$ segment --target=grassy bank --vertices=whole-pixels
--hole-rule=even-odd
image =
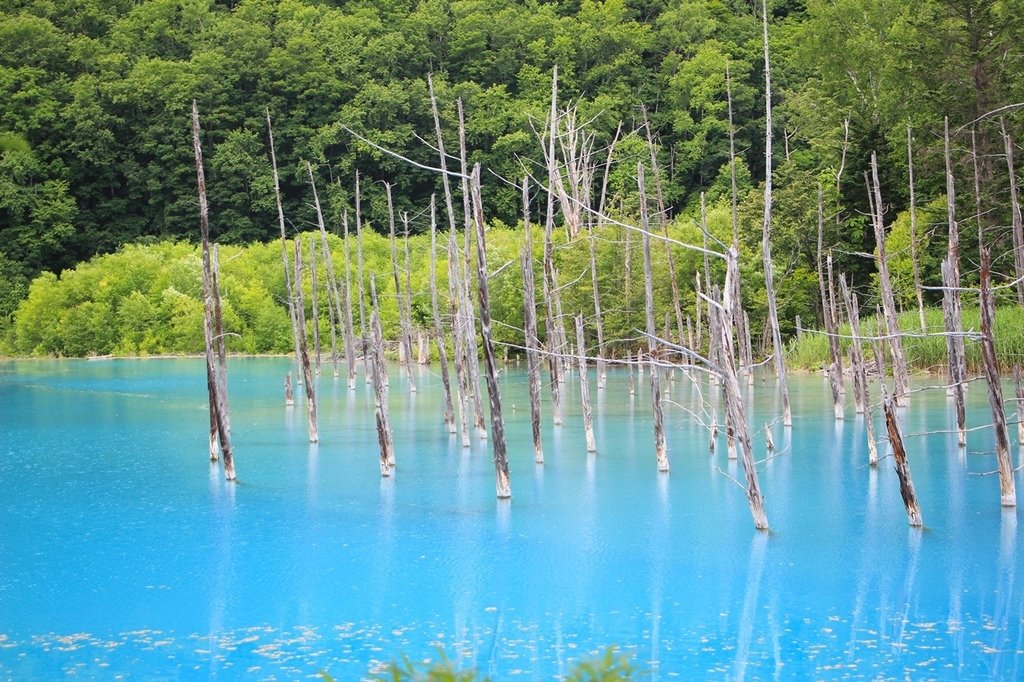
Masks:
[[[944,370],[947,360],[946,337],[939,335],[922,335],[917,310],[903,313],[899,319],[900,327],[907,335],[903,341],[908,363],[913,370],[921,372],[936,372]],[[994,329],[994,336],[997,355],[1006,372],[1015,364],[1024,362],[1024,309],[1011,303],[997,308]],[[816,370],[828,363],[828,341],[823,334],[813,331],[805,331],[800,339],[794,340],[789,347],[787,357],[792,367],[808,370]],[[926,330],[930,333],[944,332],[941,308],[930,308],[925,311]],[[977,308],[965,306],[963,323],[966,331],[980,332],[980,314]],[[971,369],[981,368],[980,342],[968,339],[966,343],[967,361]],[[873,317],[861,320],[861,334],[865,336],[877,336],[877,320]],[[841,343],[846,358],[850,342],[850,338],[842,338]],[[849,337],[851,332],[848,324],[844,324],[839,331],[842,336]]]

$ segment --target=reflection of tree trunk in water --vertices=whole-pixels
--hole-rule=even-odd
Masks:
[[[733,667],[732,679],[738,682],[744,681],[750,653],[750,646],[757,617],[759,594],[768,542],[768,533],[756,533],[751,540],[750,553],[746,575],[747,579],[743,604],[738,625],[738,630],[736,650],[736,657]]]

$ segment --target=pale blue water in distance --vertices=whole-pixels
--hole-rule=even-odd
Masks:
[[[231,408],[239,481],[231,486],[209,461],[203,360],[9,361],[0,364],[0,679],[304,679],[324,669],[340,680],[365,678],[396,657],[437,658],[437,651],[496,678],[554,679],[607,645],[621,646],[652,679],[1020,679],[1024,653],[1020,539],[1016,510],[1000,509],[994,458],[990,430],[972,431],[969,450],[959,453],[949,432],[908,438],[910,460],[927,528],[909,529],[890,460],[869,469],[861,418],[834,423],[826,382],[810,376],[792,378],[794,428],[773,427],[779,452],[759,466],[772,532],[754,532],[743,491],[730,479],[743,471],[727,459],[723,435],[713,456],[707,449],[708,434],[686,410],[699,409],[698,387],[677,372],[667,411],[671,474],[656,472],[647,382],[630,399],[623,370],[610,370],[607,390],[593,390],[598,455],[586,455],[575,376],[566,384],[566,425],[556,430],[544,416],[545,465],[533,464],[524,374],[513,365],[503,376],[513,500],[496,501],[490,443],[475,440],[467,452],[443,429],[438,375],[420,367],[415,396],[392,367],[391,405],[399,469],[390,480],[379,477],[371,393],[361,376],[353,394],[326,369],[319,383],[321,443],[308,444],[303,403],[284,408],[282,383],[291,363],[283,359],[231,359]],[[903,422],[906,434],[949,430],[952,411],[942,390],[916,394]],[[757,430],[778,413],[774,386],[758,381],[750,393]],[[983,385],[970,389],[970,425],[989,421]],[[758,457],[765,457],[763,434],[755,435]]]

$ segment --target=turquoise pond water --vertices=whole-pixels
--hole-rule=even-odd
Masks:
[[[876,678],[1019,679],[1024,675],[1022,555],[1016,510],[1001,510],[995,468],[990,430],[973,431],[965,452],[948,432],[907,438],[926,529],[909,529],[890,460],[869,469],[861,418],[833,421],[826,382],[811,376],[793,378],[793,430],[773,427],[779,454],[759,465],[772,532],[756,533],[723,443],[710,455],[707,433],[686,410],[699,409],[699,388],[678,372],[667,408],[671,474],[656,472],[647,384],[629,398],[624,371],[610,371],[607,390],[593,391],[598,455],[586,455],[574,376],[567,384],[566,424],[557,430],[544,418],[545,466],[533,464],[524,374],[512,366],[503,376],[513,500],[497,502],[489,441],[464,451],[440,422],[438,376],[420,368],[417,395],[393,372],[390,398],[399,469],[391,479],[380,478],[370,390],[361,378],[352,394],[328,370],[319,378],[321,443],[308,444],[303,407],[284,408],[281,387],[290,363],[285,358],[230,360],[231,397],[239,483],[231,486],[207,459],[205,372],[202,359],[0,362],[0,679],[237,679],[303,679],[325,670],[339,680],[365,678],[396,657],[436,658],[438,653],[497,678],[553,679],[610,643],[623,648],[652,679]],[[946,396],[941,390],[916,394],[903,419],[906,434],[947,430],[951,419]],[[750,392],[757,429],[777,412],[773,384],[758,381]],[[987,400],[980,383],[970,390],[969,426],[987,424]]]

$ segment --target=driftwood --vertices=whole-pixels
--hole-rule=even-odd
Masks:
[[[980,277],[980,294],[981,338],[982,357],[992,416],[999,476],[1001,505],[1005,507],[1016,507],[1016,490],[1005,414],[1004,409],[998,361],[995,349],[993,323],[995,310],[994,299],[991,287],[990,254],[987,247],[981,246],[980,251],[981,262]]]
[[[580,381],[582,411],[587,453],[595,453],[597,448],[594,436],[591,404],[590,400],[589,381],[586,360],[586,348],[584,338],[583,319],[582,315],[577,315],[575,320]]]
[[[762,254],[768,309],[769,324],[771,329],[772,349],[779,389],[783,405],[783,426],[792,427],[792,416],[788,386],[788,380],[778,316],[771,252],[772,184],[772,127],[771,76],[769,52],[768,20],[766,0],[762,0],[763,42],[766,92],[765,101],[766,116],[765,127],[765,158],[766,162],[762,235]]]
[[[664,421],[660,382],[660,374],[655,363],[656,335],[654,316],[653,274],[651,255],[649,223],[646,204],[647,198],[645,187],[643,164],[639,163],[637,169],[637,177],[640,199],[641,228],[643,233],[644,272],[645,290],[646,328],[651,366],[651,385],[656,457],[659,472],[669,472],[668,453],[664,429]]]
[[[923,525],[922,515],[919,507],[908,461],[893,401],[886,395],[883,399],[883,407],[889,441],[895,463],[895,467],[900,483],[900,491],[907,513],[910,526],[919,527]]]
[[[430,265],[429,264],[432,315],[434,323],[434,332],[435,342],[438,349],[443,391],[444,422],[449,432],[455,434],[456,430],[448,361],[439,309],[436,279],[436,211],[435,198],[432,194],[430,205],[431,231]]]
[[[522,184],[524,233],[524,241],[522,253],[525,340],[527,360],[528,383],[535,462],[543,463],[544,459],[541,435],[541,419],[540,398],[541,388],[539,342],[537,335],[536,307],[533,262],[532,228],[530,221],[528,180],[524,177]]]
[[[219,305],[214,304],[219,295],[214,286],[214,267],[211,263],[209,236],[209,217],[201,144],[201,132],[197,105],[194,99],[192,106],[192,128],[200,211],[200,227],[202,243],[204,310],[204,338],[210,421],[209,452],[211,461],[218,460],[217,445],[223,458],[225,477],[228,481],[236,480],[229,420],[228,422],[226,363],[217,359],[218,349],[213,330],[221,325],[218,318]]]
[[[501,398],[497,380],[498,374],[491,335],[491,319],[490,315],[485,232],[480,185],[480,167],[478,163],[473,170],[472,191],[473,213],[476,227],[477,279],[480,308],[481,333],[490,406],[492,444],[496,478],[496,490],[498,498],[510,498],[511,494]]]
[[[390,470],[396,464],[388,403],[388,388],[385,380],[386,368],[383,351],[383,337],[381,329],[378,300],[374,278],[371,274],[370,282],[372,309],[370,323],[372,338],[372,348],[368,349],[370,354],[370,370],[374,392],[375,418],[379,447],[379,464],[382,477],[390,476]]]

